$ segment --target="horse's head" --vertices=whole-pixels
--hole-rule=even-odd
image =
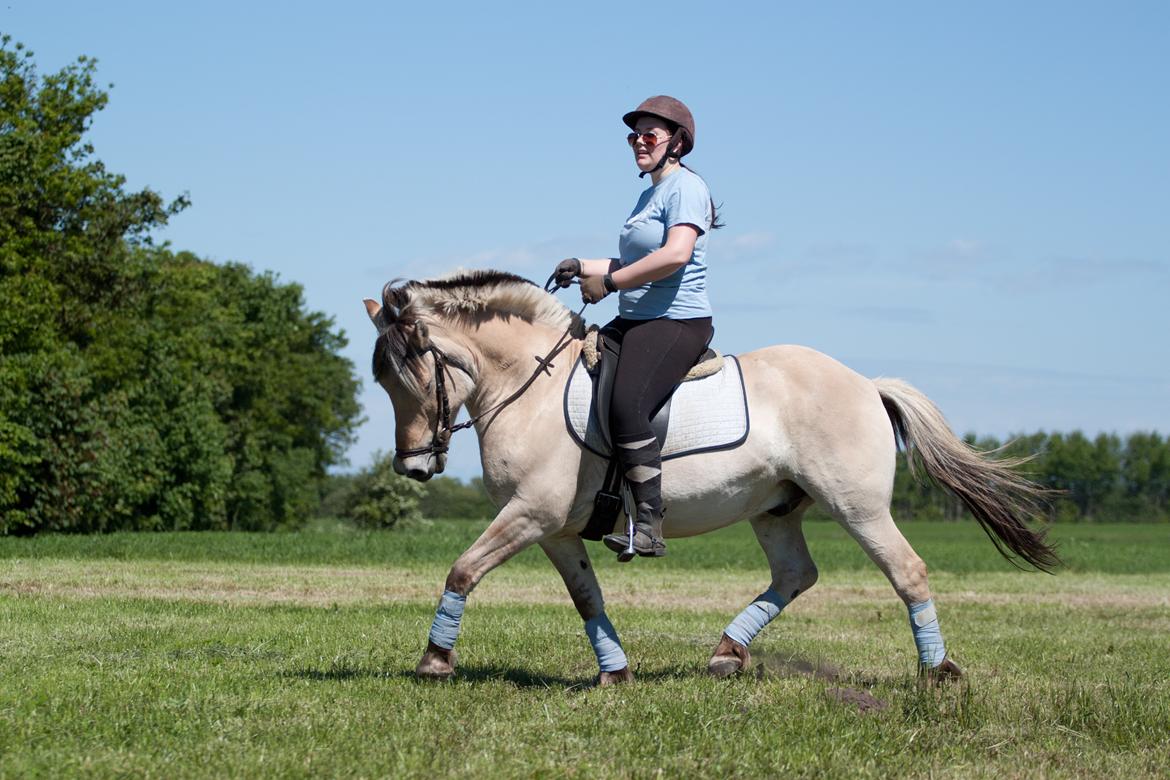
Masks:
[[[445,469],[447,447],[451,434],[450,428],[470,388],[459,376],[469,371],[462,361],[449,355],[450,347],[443,347],[435,342],[431,330],[411,305],[409,284],[394,288],[392,281],[384,287],[381,304],[371,299],[365,299],[366,310],[378,333],[373,356],[374,378],[390,397],[396,420],[394,469],[398,473],[423,482]]]

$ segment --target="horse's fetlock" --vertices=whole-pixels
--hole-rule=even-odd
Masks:
[[[623,669],[611,672],[603,671],[599,673],[598,684],[599,687],[605,687],[622,684],[632,684],[635,679],[630,668],[626,667]]]
[[[456,656],[454,650],[439,647],[433,643],[428,643],[428,646],[415,670],[416,676],[422,679],[450,679],[455,674]]]

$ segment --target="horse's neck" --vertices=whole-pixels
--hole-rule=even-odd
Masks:
[[[475,390],[466,403],[472,415],[477,415],[501,402],[532,377],[540,368],[538,359],[543,359],[555,346],[564,333],[546,325],[519,321],[491,320],[465,335],[469,345],[477,354],[479,369]],[[536,392],[546,384],[561,388],[580,350],[580,342],[573,342],[552,361],[552,383],[545,377],[538,378],[528,392]]]

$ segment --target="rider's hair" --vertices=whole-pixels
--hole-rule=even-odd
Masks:
[[[693,142],[688,131],[670,120],[663,119],[667,129],[672,133],[671,146],[666,155],[675,156],[670,153],[676,148],[688,149],[693,147]],[[720,221],[718,210],[712,198],[710,202],[711,231],[725,227],[725,223]],[[701,179],[701,175],[691,167],[686,165],[680,157],[678,161],[680,165],[693,173]]]

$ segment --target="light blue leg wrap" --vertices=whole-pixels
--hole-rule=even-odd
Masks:
[[[941,632],[933,599],[909,606],[910,624],[918,651],[920,664],[932,668],[938,666],[944,659],[946,654],[944,642]]]
[[[730,623],[724,632],[729,638],[745,646],[749,645],[758,633],[772,620],[777,617],[788,602],[775,591],[770,588],[761,594]]]
[[[623,650],[615,630],[605,612],[585,622],[586,633],[598,659],[600,670],[604,672],[620,671],[628,666],[628,660]]]
[[[444,591],[438,606],[429,636],[430,641],[439,647],[449,650],[453,648],[459,633],[461,620],[467,597],[450,591]]]

